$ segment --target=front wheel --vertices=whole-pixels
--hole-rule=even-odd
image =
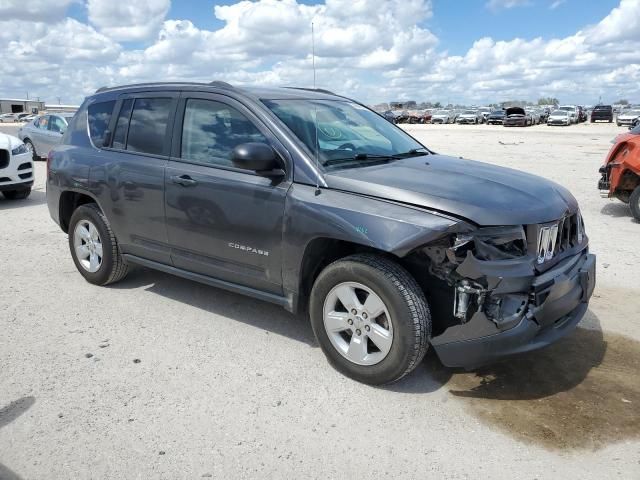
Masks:
[[[108,221],[97,205],[92,203],[78,207],[71,216],[69,227],[69,246],[73,260],[78,270],[85,279],[90,283],[98,285],[105,285],[119,281],[127,275],[128,267],[121,254],[116,238],[111,229]]]
[[[40,158],[37,154],[34,146],[30,139],[25,139],[24,142],[26,149],[30,152],[32,156],[32,160],[35,161],[40,160]]]
[[[638,185],[632,193],[629,200],[630,209],[635,219],[640,222],[640,187]]]
[[[377,385],[395,382],[411,372],[422,360],[427,350],[431,332],[431,318],[429,308],[423,292],[415,280],[403,267],[391,260],[381,256],[370,254],[356,254],[334,262],[324,269],[315,281],[311,294],[309,307],[312,327],[316,337],[327,359],[340,372],[360,382]]]

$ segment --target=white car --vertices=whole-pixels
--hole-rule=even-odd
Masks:
[[[640,117],[640,110],[633,109],[635,110],[624,110],[619,113],[616,118],[616,123],[618,127],[623,125],[627,126],[631,125],[636,118]]]
[[[6,113],[4,114],[0,114],[0,123],[12,123],[17,121],[17,114],[11,113]]]
[[[552,125],[562,125],[567,126],[572,123],[570,115],[570,112],[563,110],[555,110],[551,112],[547,120],[547,125],[551,126]]]
[[[564,106],[559,106],[558,109],[559,110],[567,111],[570,115],[571,123],[575,124],[578,123],[578,109],[576,106],[572,105],[562,105]]]
[[[16,137],[2,133],[0,133],[0,192],[2,192],[5,198],[9,200],[24,199],[29,196],[34,180],[34,166],[31,153],[22,141]]]
[[[483,123],[484,119],[480,111],[476,110],[465,110],[457,116],[456,121],[457,124],[476,124]]]
[[[436,110],[432,115],[431,124],[442,123],[440,124],[448,123],[452,123],[454,120],[454,113],[447,110]]]

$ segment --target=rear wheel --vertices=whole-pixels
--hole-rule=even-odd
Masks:
[[[636,220],[640,222],[640,187],[638,185],[632,193],[629,200],[629,204],[633,215]]]
[[[310,314],[313,330],[324,353],[331,364],[342,373],[360,382],[377,385],[395,382],[413,370],[421,361],[426,353],[431,332],[431,317],[424,294],[413,277],[401,266],[385,257],[369,254],[356,254],[334,262],[323,270],[315,281],[310,298]]]
[[[4,197],[8,200],[18,200],[25,199],[30,196],[31,191],[31,187],[27,188],[24,188],[16,190],[3,191]]]
[[[128,271],[128,267],[121,254],[116,238],[111,229],[107,219],[96,204],[85,204],[76,209],[71,217],[69,225],[69,245],[73,260],[78,270],[88,282],[98,285],[105,285],[116,282],[125,277]]]

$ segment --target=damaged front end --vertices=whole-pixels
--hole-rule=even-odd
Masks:
[[[466,233],[459,233],[422,248],[421,255],[425,256],[429,275],[450,293],[448,311],[445,304],[434,310],[440,313],[434,320],[432,343],[445,365],[471,367],[486,363],[504,355],[525,351],[544,346],[568,331],[581,319],[595,284],[595,256],[588,254],[588,240],[584,233],[582,218],[578,212],[555,222],[537,225],[480,228]],[[431,302],[444,298],[440,295]]]

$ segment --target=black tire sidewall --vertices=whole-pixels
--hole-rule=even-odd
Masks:
[[[353,379],[370,384],[383,384],[393,382],[405,373],[412,357],[416,340],[411,312],[404,297],[389,278],[372,266],[355,261],[343,261],[332,264],[321,273],[315,283],[311,294],[309,307],[311,323],[317,340],[329,361],[337,370]],[[393,329],[392,347],[387,356],[378,364],[367,366],[354,364],[340,354],[332,344],[324,327],[323,312],[324,301],[332,288],[343,282],[358,282],[368,287],[382,299],[390,313]]]
[[[31,192],[31,187],[26,187],[28,188],[23,188],[15,190],[11,190],[2,192],[4,196],[7,200],[22,200],[28,198]]]
[[[97,209],[90,206],[80,206],[72,215],[70,220],[68,232],[70,252],[75,265],[82,276],[90,283],[97,285],[103,285],[107,283],[114,267],[113,247],[108,229],[102,217],[99,213]],[[76,255],[73,238],[76,225],[82,220],[88,220],[96,227],[99,233],[103,249],[102,263],[97,272],[90,272],[84,269],[80,263]]]
[[[31,145],[32,153],[32,161],[36,161],[39,160],[40,157],[37,155],[34,144],[33,143],[30,139],[27,138],[24,142],[26,145],[27,143]]]
[[[638,185],[632,193],[629,199],[629,205],[632,213],[635,219],[640,223],[640,187]]]

